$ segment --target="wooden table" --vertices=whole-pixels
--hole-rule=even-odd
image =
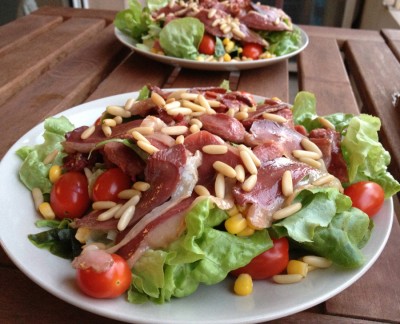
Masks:
[[[303,26],[310,37],[310,43],[306,50],[299,55],[293,69],[291,64],[284,62],[268,67],[238,73],[197,71],[176,68],[152,61],[133,53],[116,40],[112,23],[115,12],[107,11],[46,7],[0,28],[0,95],[1,135],[0,156],[4,155],[10,146],[27,131],[46,118],[80,103],[116,94],[138,90],[147,83],[166,88],[217,85],[224,79],[231,80],[231,89],[242,89],[258,95],[275,96],[287,101],[292,99],[294,95],[289,89],[289,81],[297,80],[298,87],[315,93],[318,104],[318,111],[321,115],[341,111],[352,113],[365,112],[380,116],[383,126],[381,140],[392,156],[391,171],[395,178],[400,179],[400,142],[399,111],[392,106],[392,94],[400,89],[400,30],[367,31],[309,26]],[[400,225],[395,218],[389,242],[375,265],[359,280],[349,288],[326,302],[310,309],[277,321],[281,323],[296,323],[302,321],[308,323],[349,323],[400,322]],[[94,322],[107,324],[113,321],[76,308],[52,296],[27,278],[1,250],[0,259],[0,323],[30,322],[40,315],[40,323]],[[395,202],[397,215],[400,216],[396,197]]]

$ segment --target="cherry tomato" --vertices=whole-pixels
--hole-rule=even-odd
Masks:
[[[280,273],[285,270],[287,265],[289,261],[289,245],[288,240],[284,237],[278,239],[273,239],[273,247],[257,256],[250,261],[250,263],[245,266],[232,271],[231,274],[237,276],[242,273],[246,273],[250,275],[254,280],[265,279],[273,276]]]
[[[370,217],[372,217],[379,211],[383,204],[384,200],[384,191],[382,187],[378,184],[374,182],[368,181],[362,181],[353,184],[348,187],[344,189],[344,194],[350,197],[352,201],[353,207],[358,208],[364,212]]]
[[[204,34],[199,46],[199,52],[203,54],[209,55],[213,55],[215,50],[215,41],[213,37],[207,34]]]
[[[123,173],[121,169],[117,168],[113,168],[107,170],[100,175],[96,180],[93,187],[92,198],[95,201],[111,201],[118,202],[118,193],[123,190],[131,188],[131,179],[127,174]]]
[[[114,298],[119,296],[125,292],[129,287],[131,283],[132,277],[131,271],[128,264],[124,258],[116,254],[111,254],[114,262],[110,269],[104,272],[96,272],[93,268],[83,269],[77,269],[76,280],[79,288],[86,294],[92,297],[99,298]]]
[[[90,201],[88,191],[88,182],[86,176],[82,173],[75,171],[64,173],[54,184],[50,194],[50,203],[55,214],[59,218],[78,218],[84,215],[90,204]]]
[[[242,55],[248,58],[250,58],[254,60],[258,59],[259,57],[263,52],[263,47],[259,44],[252,43],[248,43],[244,45]]]

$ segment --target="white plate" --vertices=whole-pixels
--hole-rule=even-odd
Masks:
[[[85,296],[78,291],[74,283],[74,271],[71,267],[69,261],[51,255],[48,251],[39,249],[29,242],[27,235],[41,231],[33,224],[38,217],[34,210],[30,193],[18,180],[17,173],[21,162],[14,152],[23,145],[34,145],[42,142],[43,124],[40,124],[27,133],[12,146],[0,164],[0,198],[2,209],[0,220],[0,230],[1,244],[14,263],[31,279],[43,288],[64,301],[91,312],[107,317],[122,321],[138,323],[188,324],[193,323],[212,323],[216,324],[253,323],[281,318],[314,306],[339,293],[360,278],[375,262],[386,244],[391,228],[393,217],[393,200],[386,200],[381,210],[374,218],[375,224],[370,241],[363,249],[367,261],[364,266],[356,270],[344,271],[334,266],[328,269],[313,271],[300,283],[289,285],[278,285],[265,280],[255,282],[253,295],[243,297],[232,294],[232,280],[228,279],[216,286],[202,286],[192,296],[173,300],[169,303],[161,305],[152,304],[136,305],[128,303],[122,297],[114,300],[97,300]],[[61,113],[72,121],[76,126],[92,124],[106,106],[112,104],[123,105],[128,98],[136,98],[137,92],[109,97],[80,105]]]
[[[177,58],[169,56],[156,54],[136,47],[137,42],[132,38],[116,28],[114,29],[116,37],[124,44],[136,52],[149,58],[160,62],[175,66],[194,69],[222,71],[234,71],[258,68],[266,66],[280,62],[290,58],[296,55],[305,49],[309,41],[307,34],[302,29],[298,27],[301,32],[302,44],[299,49],[291,53],[277,57],[268,59],[261,59],[252,61],[230,62],[202,62],[193,60]]]

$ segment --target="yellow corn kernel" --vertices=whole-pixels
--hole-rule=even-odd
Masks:
[[[235,43],[233,41],[229,41],[225,46],[225,51],[228,53],[232,52],[235,46]]]
[[[231,61],[231,56],[227,53],[225,53],[223,57],[223,59],[226,63],[227,62]]]
[[[229,218],[225,221],[225,227],[227,231],[231,234],[236,234],[244,230],[247,226],[247,222],[245,218],[240,214],[237,214]]]
[[[243,273],[238,276],[235,281],[234,286],[234,293],[240,296],[245,296],[251,294],[253,290],[253,284],[252,277],[248,274]]]
[[[230,39],[228,38],[224,38],[222,42],[225,47],[230,41]]]
[[[246,228],[237,234],[237,236],[245,237],[253,235],[255,231],[256,230],[250,227],[246,227]]]
[[[84,227],[79,227],[75,235],[75,237],[80,243],[85,244],[90,236],[91,230],[91,229]]]
[[[38,209],[41,214],[46,220],[50,220],[55,219],[55,215],[53,210],[48,202],[44,202],[40,204]]]
[[[50,168],[49,173],[49,178],[51,183],[54,183],[61,177],[62,171],[61,167],[57,165],[54,165]]]
[[[308,272],[308,264],[302,261],[296,260],[290,260],[287,266],[287,273],[290,274],[299,274],[303,276],[304,277],[306,277]]]
[[[235,204],[233,207],[228,210],[227,211],[227,212],[229,216],[233,216],[239,213],[240,213],[237,207],[236,206]]]

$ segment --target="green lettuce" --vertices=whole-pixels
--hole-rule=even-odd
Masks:
[[[136,262],[132,270],[133,280],[128,296],[128,300],[133,303],[141,303],[150,300],[159,303],[164,303],[175,297],[183,297],[193,293],[200,284],[212,285],[224,280],[230,271],[245,265],[257,255],[272,247],[272,242],[265,230],[257,231],[251,237],[237,237],[217,228],[228,216],[226,212],[214,206],[210,200],[203,200],[194,206],[185,217],[187,229],[185,233],[165,250],[149,250]]]
[[[387,170],[390,160],[390,155],[385,149],[379,141],[378,133],[381,127],[380,118],[364,114],[356,115],[340,113],[323,116],[334,125],[337,131],[341,133],[342,137],[341,147],[344,158],[347,164],[349,181],[350,184],[364,180],[372,181],[381,185],[385,192],[385,198],[391,197],[400,190],[400,185]],[[316,111],[316,101],[315,96],[311,93],[303,91],[298,93],[294,101],[293,110],[293,117],[296,124],[302,125],[309,131],[322,126],[318,118]]]
[[[168,23],[160,32],[160,44],[166,54],[175,57],[189,59],[194,59],[199,55],[198,48],[204,33],[204,24],[196,18],[188,17],[184,18],[177,18]]]
[[[345,268],[356,268],[360,266],[364,263],[365,259],[361,249],[369,239],[373,226],[373,222],[368,216],[359,209],[351,207],[351,202],[350,198],[340,193],[337,189],[331,188],[312,188],[314,189],[302,190],[295,200],[302,203],[303,208],[292,216],[282,220],[273,224],[272,229],[279,237],[287,236],[302,248],[331,260],[336,264]]]
[[[279,56],[285,55],[295,51],[300,47],[302,43],[301,34],[299,28],[295,27],[294,26],[293,31],[283,31],[269,32],[264,34],[263,37],[267,40],[270,45],[268,51],[272,54]]]
[[[43,134],[44,142],[33,147],[24,146],[18,149],[16,153],[23,161],[19,171],[20,180],[31,190],[36,187],[41,189],[43,193],[49,193],[51,189],[52,185],[48,177],[48,172],[52,165],[62,165],[62,160],[65,154],[61,153],[62,147],[61,142],[65,140],[65,133],[74,130],[74,125],[65,117],[62,116],[58,118],[53,117],[45,119],[44,126],[45,130]],[[56,150],[60,152],[52,162],[48,164],[44,164],[43,161],[47,155]]]

